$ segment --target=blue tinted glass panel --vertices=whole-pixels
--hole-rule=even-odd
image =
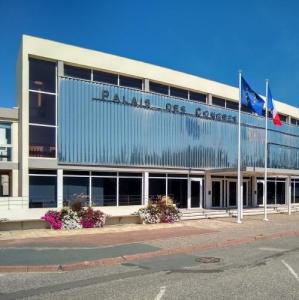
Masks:
[[[95,206],[116,206],[117,202],[117,190],[116,192],[117,184],[117,179],[115,178],[92,178],[92,205]]]
[[[33,90],[56,93],[56,63],[43,60],[39,60],[31,58],[29,60],[29,87],[32,91]]]
[[[30,92],[29,95],[29,122],[31,123],[35,123],[47,125],[55,125],[56,121],[56,99],[55,95],[52,95],[34,92]]]
[[[73,202],[79,200],[77,201],[81,200],[84,206],[88,206],[89,200],[89,178],[87,177],[72,177],[64,176],[63,181],[63,199],[64,205],[68,205]]]
[[[46,208],[57,207],[57,176],[29,176],[29,208]]]

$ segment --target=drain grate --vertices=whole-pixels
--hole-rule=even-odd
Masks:
[[[196,262],[203,263],[216,263],[220,262],[220,258],[214,257],[199,257],[195,259]]]

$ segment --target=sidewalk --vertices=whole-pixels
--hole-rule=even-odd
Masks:
[[[271,216],[270,222],[263,222],[261,216],[246,217],[243,224],[236,224],[234,219],[229,218],[213,220],[188,221],[172,224],[107,226],[103,228],[71,231],[37,230],[0,232],[0,248],[1,252],[0,263],[0,271],[17,271],[21,272],[32,271],[44,271],[73,270],[102,265],[116,264],[158,256],[185,253],[254,242],[263,239],[273,239],[285,236],[299,236],[299,213],[289,216],[280,214]]]

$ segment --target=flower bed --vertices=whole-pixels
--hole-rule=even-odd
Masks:
[[[159,198],[157,202],[158,203],[152,203],[151,200],[147,207],[139,209],[137,213],[142,220],[145,224],[168,223],[173,223],[179,221],[180,221],[181,216],[181,212],[173,205],[172,200],[168,197],[164,196]]]
[[[41,219],[47,221],[51,228],[56,230],[63,229],[71,229],[88,228],[92,228],[103,227],[105,223],[106,215],[102,212],[98,210],[94,210],[90,207],[86,208],[81,208],[77,211],[75,211],[70,208],[64,208],[58,211],[49,210]]]

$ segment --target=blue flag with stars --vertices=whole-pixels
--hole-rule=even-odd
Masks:
[[[264,101],[249,85],[242,76],[241,78],[241,104],[248,107],[257,114],[262,116],[263,114]]]

